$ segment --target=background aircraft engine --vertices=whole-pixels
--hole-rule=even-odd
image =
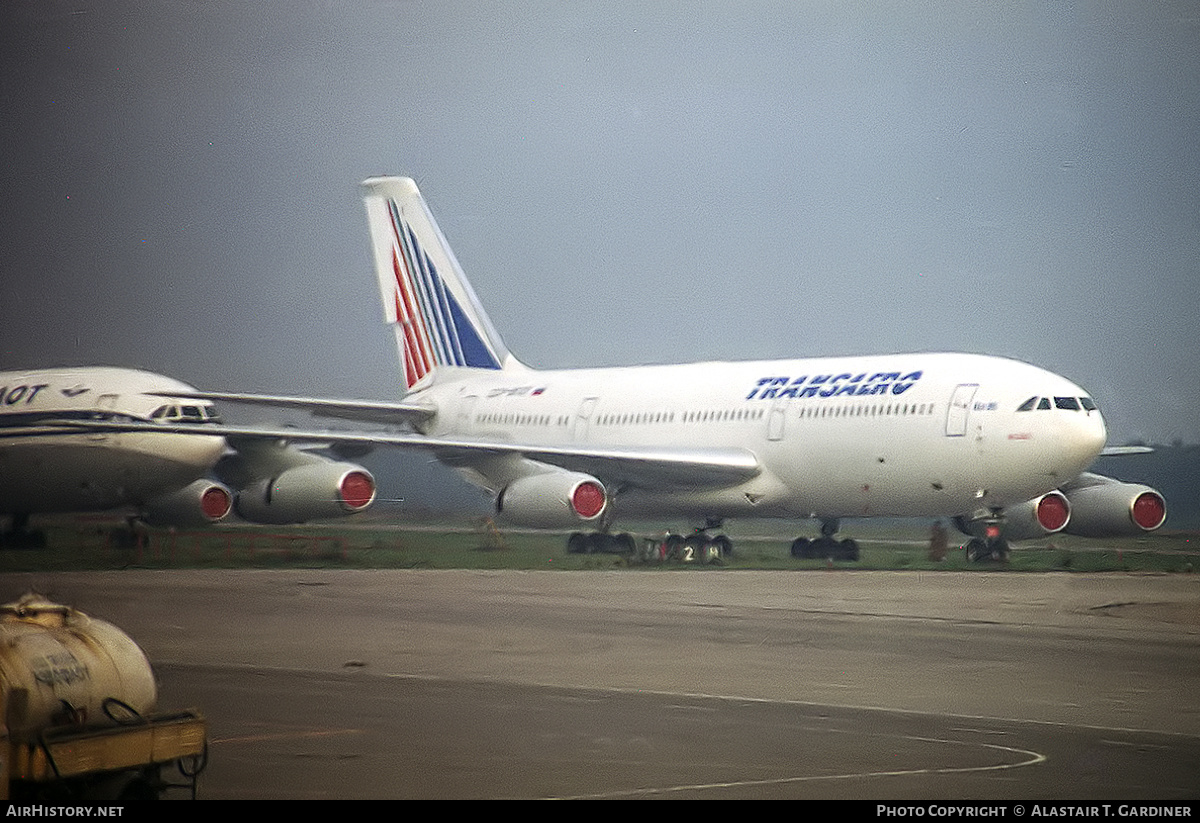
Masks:
[[[556,471],[524,477],[510,483],[499,495],[496,506],[498,514],[523,525],[542,528],[574,527],[586,523],[598,521],[607,507],[608,497],[603,485],[596,479],[586,474]]]
[[[1141,484],[1127,483],[1098,475],[1085,474],[1077,481],[1078,485],[1066,491],[1072,507],[1072,519],[1065,531],[1070,534],[1091,537],[1135,536],[1158,529],[1166,520],[1166,501],[1155,489]]]
[[[236,508],[240,516],[253,522],[273,524],[293,524],[321,518],[339,517],[365,510],[375,500],[376,488],[373,476],[364,468],[353,463],[325,461],[289,468],[273,477],[259,480],[242,489],[237,495]]]
[[[233,506],[233,495],[227,487],[215,481],[200,479],[173,493],[152,499],[143,506],[143,520],[151,525],[163,527],[196,527],[208,525],[221,521],[229,514]]]

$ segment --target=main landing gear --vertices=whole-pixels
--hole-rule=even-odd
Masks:
[[[723,534],[710,535],[708,530],[720,528],[721,520],[708,520],[706,524],[689,535],[684,535],[668,532],[660,539],[646,540],[644,549],[639,553],[637,540],[628,533],[613,534],[608,532],[572,533],[567,539],[567,552],[573,554],[609,553],[615,554],[638,555],[638,559],[645,561],[669,561],[706,563],[717,562],[730,556],[733,551],[733,544],[729,537]]]
[[[611,553],[616,554],[632,554],[636,549],[636,542],[632,535],[625,533],[613,534],[605,532],[593,532],[589,533],[575,532],[568,537],[567,544],[567,553],[576,554]]]
[[[822,519],[821,524],[821,537],[811,540],[804,537],[798,538],[791,544],[791,556],[801,559],[829,559],[855,561],[860,559],[860,551],[857,542],[849,538],[838,541],[834,536],[837,532],[839,523],[837,519]]]
[[[676,560],[682,562],[716,563],[730,556],[733,551],[732,541],[725,534],[709,535],[707,530],[721,526],[718,522],[711,522],[704,527],[696,529],[692,534],[685,536],[668,532],[661,541],[654,544],[661,560]]]

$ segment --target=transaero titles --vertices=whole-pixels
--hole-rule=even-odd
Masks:
[[[922,376],[922,371],[914,371],[904,374],[900,372],[851,373],[804,376],[793,378],[786,376],[761,377],[745,399],[767,399],[886,395],[900,395],[913,386]]]

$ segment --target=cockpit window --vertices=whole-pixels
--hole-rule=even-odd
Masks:
[[[1089,411],[1098,410],[1095,403],[1090,397],[1053,397],[1053,408],[1076,411],[1083,409]],[[1017,411],[1022,412],[1031,410],[1035,407],[1039,410],[1051,410],[1051,398],[1040,397],[1031,397],[1018,407]]]
[[[204,406],[188,405],[184,406],[164,405],[154,410],[149,417],[153,420],[165,423],[221,423],[221,418],[215,407],[210,405]]]

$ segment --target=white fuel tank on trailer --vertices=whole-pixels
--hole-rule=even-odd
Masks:
[[[29,593],[18,600],[0,607],[0,705],[4,705],[11,740],[31,740],[46,728],[103,722],[108,718],[121,722],[130,719],[130,710],[144,717],[154,711],[158,695],[152,670],[143,652],[128,636],[111,624],[68,607]]]

